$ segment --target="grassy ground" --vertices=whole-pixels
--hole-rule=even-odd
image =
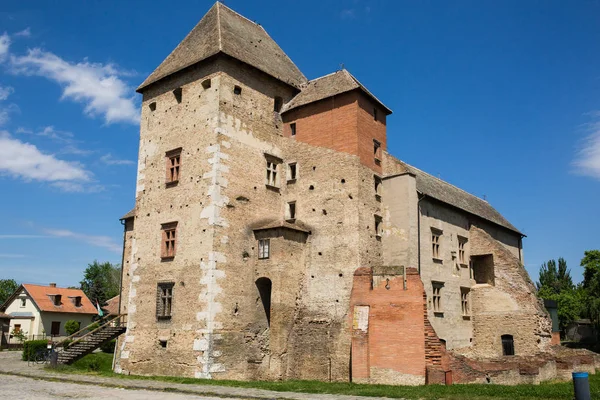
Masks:
[[[146,377],[115,374],[111,371],[112,354],[96,353],[87,356],[69,366],[61,366],[59,370],[66,373],[76,373],[93,374],[124,379],[143,379],[177,383],[257,388],[269,390],[289,392],[320,393],[338,394],[432,400],[436,399],[453,400],[465,399],[486,400],[531,400],[535,399],[562,400],[573,398],[573,386],[571,382],[551,383],[546,383],[538,385],[521,385],[511,386],[474,384],[470,385],[455,385],[449,386],[433,385],[414,387],[378,385],[364,385],[348,383],[328,383],[313,381],[291,381],[277,382],[255,381],[249,382],[218,380],[205,380],[190,378],[166,377]],[[590,376],[591,399],[600,399],[600,373]]]

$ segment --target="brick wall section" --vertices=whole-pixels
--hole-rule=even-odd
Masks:
[[[360,268],[355,272],[350,305],[349,319],[352,321],[354,306],[370,306],[367,334],[353,330],[352,343],[352,378],[354,382],[397,384],[423,384],[425,380],[425,331],[423,321],[423,286],[416,269],[407,267],[407,287],[405,291],[400,267],[394,272],[389,270],[383,271],[379,268]],[[354,326],[350,321],[349,326]]]
[[[373,139],[380,141],[382,157],[386,147],[386,116],[383,110],[359,91],[355,90],[335,96],[289,111],[282,116],[284,124],[283,133],[285,137],[291,137],[290,123],[296,123],[296,140],[316,146],[325,147],[335,150],[359,156],[362,164],[372,169],[378,173],[382,173],[382,166],[375,163],[373,151]],[[373,110],[378,107],[377,120],[374,119]]]

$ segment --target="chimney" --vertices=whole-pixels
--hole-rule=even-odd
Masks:
[[[53,282],[49,284],[50,287],[54,287],[55,288],[56,287],[56,283],[53,283]]]

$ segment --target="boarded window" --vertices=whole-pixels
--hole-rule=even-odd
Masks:
[[[260,296],[267,321],[267,324],[270,325],[271,309],[271,297],[272,283],[270,279],[262,277],[264,278],[260,278],[256,281],[256,285]]]
[[[172,310],[173,292],[174,282],[164,282],[157,285],[157,305],[156,314],[158,319],[170,319],[172,315]]]
[[[442,231],[432,228],[431,233],[432,256],[435,259],[440,259],[440,238],[442,234]]]
[[[174,257],[176,253],[177,231],[177,222],[170,222],[172,223],[162,224],[162,246],[161,257],[164,259],[170,259]]]
[[[465,316],[470,316],[470,311],[469,296],[470,290],[469,288],[461,287],[461,303],[462,315]]]
[[[501,335],[503,355],[506,356],[513,356],[515,355],[514,346],[513,336],[511,335]]]
[[[182,148],[178,148],[170,151],[166,153],[166,182],[168,186],[176,184],[180,178],[181,158],[181,154]]]
[[[441,297],[442,289],[444,285],[444,283],[440,282],[432,282],[432,306],[434,313],[442,313],[443,311]]]
[[[51,326],[51,336],[59,336],[60,334],[60,321],[52,321]]]
[[[260,239],[258,243],[258,251],[259,249],[258,258],[261,259],[268,259],[270,256],[270,239]]]

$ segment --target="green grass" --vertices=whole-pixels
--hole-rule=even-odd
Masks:
[[[131,379],[152,380],[175,383],[254,388],[285,392],[319,393],[415,399],[432,399],[457,400],[464,399],[487,400],[531,400],[535,399],[562,400],[573,398],[573,382],[545,383],[538,385],[518,385],[514,386],[474,384],[445,386],[437,385],[420,386],[416,387],[379,385],[367,385],[348,383],[328,383],[316,381],[284,381],[280,382],[254,381],[249,382],[222,380],[210,380],[175,377],[122,375],[111,372],[112,354],[100,353],[94,353],[83,358],[70,366],[61,366],[58,371],[66,373],[82,373],[124,379]],[[590,383],[592,399],[600,399],[600,371],[595,375],[590,375]]]

